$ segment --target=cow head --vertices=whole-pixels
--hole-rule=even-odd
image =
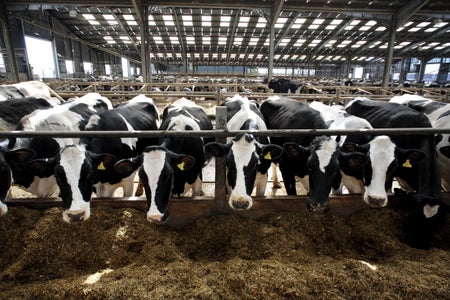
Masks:
[[[412,168],[426,156],[422,151],[411,149],[406,150],[396,146],[388,136],[378,136],[365,145],[358,145],[351,143],[345,143],[341,148],[343,152],[350,153],[355,151],[367,154],[369,159],[368,163],[363,166],[362,170],[362,179],[365,189],[363,199],[368,204],[375,207],[383,207],[387,205],[388,197],[387,192],[391,189],[393,180],[396,172],[399,168]],[[343,168],[344,173],[347,171]]]
[[[168,216],[168,203],[171,196],[174,182],[174,173],[187,170],[193,167],[195,160],[192,156],[175,153],[162,146],[147,146],[141,156],[130,159],[124,159],[117,162],[114,167],[116,171],[124,175],[131,174],[140,167],[139,172],[140,179],[143,183],[148,203],[147,220],[150,222],[162,222],[166,220]]]
[[[270,144],[264,145],[257,142],[252,135],[248,134],[236,136],[230,143],[222,144],[215,142],[209,143],[205,145],[206,152],[216,157],[226,156],[227,174],[228,184],[231,190],[228,203],[231,208],[236,209],[248,209],[252,207],[253,203],[251,196],[255,183],[255,179],[257,175],[258,167],[265,161],[272,161],[278,159],[282,153],[282,148],[276,145]]]
[[[67,222],[86,221],[90,216],[90,203],[97,170],[102,170],[111,168],[116,160],[114,156],[109,154],[96,154],[88,151],[81,145],[72,145],[65,148],[57,155],[51,158],[34,160],[30,162],[30,167],[35,175],[45,174],[53,171],[60,191],[60,196],[63,202],[63,220]]]
[[[11,166],[15,167],[17,165],[23,165],[27,162],[34,157],[35,153],[32,149],[25,149],[10,150],[4,147],[0,147],[0,216],[1,216],[7,213],[7,206],[4,202],[9,193],[12,183],[12,175]]]
[[[300,177],[308,176],[309,188],[309,197],[306,204],[310,211],[322,213],[329,210],[329,194],[332,187],[339,188],[340,180],[338,157],[338,143],[332,138],[326,136],[322,136],[314,139],[307,148],[296,143],[287,142],[283,146],[285,154],[293,164],[291,167],[297,169],[292,171]]]

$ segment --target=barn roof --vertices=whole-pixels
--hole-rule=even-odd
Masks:
[[[339,65],[347,61],[363,64],[385,57],[391,27],[395,26],[394,58],[413,57],[428,58],[448,56],[450,49],[450,4],[448,0],[434,1],[400,0],[302,0],[298,1],[284,0],[161,1],[133,0],[41,1],[37,3],[27,0],[3,0],[10,18],[17,18],[27,23],[86,43],[141,62],[142,23],[147,21],[149,33],[148,41],[152,62],[158,62],[164,65],[181,65],[185,59],[198,65],[267,66],[270,47],[270,21],[274,19],[274,67],[299,67],[309,65]],[[52,29],[47,21],[51,18],[55,24]]]

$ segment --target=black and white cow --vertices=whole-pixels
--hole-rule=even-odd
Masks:
[[[201,196],[202,171],[205,161],[204,142],[202,137],[168,137],[161,140],[159,146],[149,146],[145,148],[143,153],[135,158],[122,160],[116,163],[115,169],[124,174],[130,174],[139,168],[139,176],[143,183],[148,205],[147,218],[148,222],[164,222],[169,215],[168,204],[171,195],[180,196],[192,189],[192,196]],[[182,98],[165,107],[163,112],[162,123],[159,129],[169,131],[211,130],[213,126],[206,113],[203,109],[192,101]]]
[[[299,84],[294,82],[289,79],[272,79],[268,84],[269,89],[272,89],[274,93],[296,93],[296,91],[300,89],[303,85],[304,84]]]
[[[372,136],[368,134],[363,134],[359,135],[354,135],[337,137],[341,148],[339,159],[339,165],[341,169],[342,183],[348,190],[351,193],[363,194],[363,199],[367,204],[377,207],[383,207],[387,205],[388,199],[385,182],[382,177],[365,174],[364,170],[380,170],[385,171],[378,162],[380,160],[379,156],[383,157],[390,148],[385,145],[391,143],[389,137],[385,136]],[[325,120],[329,125],[329,129],[371,129],[373,128],[367,120],[347,113],[344,109],[344,107],[339,105],[329,106],[317,101],[314,101],[309,105],[320,112]],[[351,159],[342,159],[350,154],[354,154]]]
[[[390,102],[399,103],[412,108],[426,115],[434,128],[442,129],[446,129],[450,128],[450,104],[425,98],[417,95],[408,95],[406,94],[401,96],[396,96],[390,99]],[[442,186],[445,191],[450,191],[450,134],[437,134],[436,139],[437,144],[436,146],[438,161],[441,174],[441,178]]]
[[[36,110],[41,109],[49,108],[55,106],[54,102],[44,98],[26,97],[21,98],[12,98],[6,101],[0,101],[0,131],[10,131],[15,130],[21,119],[26,115]]]
[[[117,188],[122,187],[124,197],[132,196],[134,181],[134,174],[125,177],[114,170],[113,166],[116,160],[134,157],[143,151],[146,146],[155,143],[153,139],[146,138],[116,137],[108,137],[96,136],[81,139],[79,144],[68,145],[57,155],[43,162],[43,170],[53,170],[60,190],[60,195],[66,208],[63,216],[65,221],[70,222],[87,220],[90,216],[90,202],[94,186],[97,197],[112,197],[114,192]],[[158,112],[151,98],[140,95],[117,107],[92,115],[84,131],[120,131],[157,130]]]
[[[60,101],[56,99],[51,97],[50,89],[45,83],[38,81],[27,81],[25,82],[21,82],[13,84],[5,85],[0,85],[0,101],[5,100],[23,98],[28,97],[43,98],[53,102],[55,105],[60,103]]]
[[[390,139],[385,139],[381,148],[385,150],[381,153],[373,153],[377,156],[364,168],[365,176],[385,183],[386,187],[392,185],[393,178],[397,178],[402,187],[411,193],[407,196],[414,199],[423,217],[420,221],[424,224],[433,222],[433,218],[437,216],[442,205],[441,192],[441,182],[439,168],[436,156],[435,136],[431,135],[390,135]],[[401,104],[378,101],[355,100],[346,104],[346,111],[354,115],[364,118],[369,121],[374,128],[431,128],[431,123],[425,115]],[[412,242],[419,247],[426,247],[432,233],[420,230]]]
[[[228,185],[231,189],[228,202],[230,207],[234,209],[250,209],[253,204],[251,194],[256,186],[256,196],[264,196],[268,177],[267,174],[272,161],[280,156],[282,152],[282,148],[276,145],[270,145],[268,137],[253,137],[253,135],[246,134],[227,139],[226,145],[214,142],[208,143],[205,147],[207,152],[214,156],[226,156],[227,174]],[[227,124],[226,126],[228,130],[267,130],[266,124],[257,103],[239,95],[235,96],[226,100],[222,105],[227,107]]]
[[[0,161],[1,165],[0,174],[0,178],[8,179],[0,181],[0,199],[3,203],[8,194],[12,183],[13,183],[22,189],[40,198],[50,197],[57,194],[58,190],[55,178],[52,170],[46,170],[43,166],[42,162],[58,154],[60,150],[69,145],[77,144],[79,139],[70,138],[34,137],[32,138],[11,138],[7,149],[0,151]],[[112,107],[111,101],[103,97],[97,99],[98,95],[89,94],[68,103],[64,103],[51,108],[45,109],[37,110],[23,117],[16,129],[26,131],[78,131],[83,130],[90,116],[95,113]]]
[[[307,202],[307,206],[310,210],[318,212],[326,212],[329,208],[329,194],[333,186],[336,190],[339,186],[341,181],[338,158],[338,144],[335,140],[328,136],[322,136],[293,135],[285,137],[271,137],[271,142],[284,147],[283,155],[279,161],[279,166],[284,182],[285,187],[288,195],[296,195],[296,176],[299,177],[301,182],[309,193],[309,198]],[[271,97],[261,104],[261,111],[265,119],[268,129],[327,129],[328,127],[319,112],[309,107],[307,104],[283,97]]]

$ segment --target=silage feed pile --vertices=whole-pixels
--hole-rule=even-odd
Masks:
[[[8,214],[0,218],[0,299],[450,299],[450,230],[449,222],[438,232],[430,250],[415,249],[402,242],[404,213],[389,209],[366,209],[346,217],[329,214],[319,216],[308,213],[275,213],[259,219],[254,219],[233,215],[221,215],[200,219],[179,229],[147,223],[144,212],[133,209],[116,209],[104,206],[93,207],[91,219],[79,224],[63,223],[60,208],[38,210],[11,206]]]

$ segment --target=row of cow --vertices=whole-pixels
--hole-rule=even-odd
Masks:
[[[46,197],[60,193],[64,206],[63,219],[68,222],[87,220],[90,215],[90,202],[93,190],[98,197],[111,197],[118,186],[123,188],[125,198],[133,194],[133,178],[137,171],[144,186],[148,204],[147,219],[152,222],[163,222],[168,216],[168,201],[172,195],[182,195],[191,187],[193,196],[201,194],[202,169],[209,155],[226,157],[229,204],[233,209],[251,209],[253,202],[251,196],[256,185],[256,196],[264,195],[268,170],[274,164],[279,166],[287,194],[296,195],[296,177],[304,185],[309,194],[307,205],[311,211],[324,212],[329,210],[329,192],[340,193],[344,186],[352,193],[361,193],[365,202],[380,208],[387,204],[387,194],[395,177],[408,193],[403,195],[411,198],[411,202],[420,207],[422,225],[426,226],[442,212],[441,185],[448,190],[448,171],[449,136],[439,135],[437,148],[434,136],[397,135],[393,136],[308,136],[300,135],[264,137],[240,134],[223,144],[196,137],[173,137],[160,139],[96,137],[77,139],[40,137],[11,139],[4,141],[0,153],[1,175],[0,192],[0,213],[8,211],[4,201],[13,183],[39,197]],[[394,98],[389,103],[356,98],[343,106],[327,106],[319,102],[307,104],[283,97],[270,97],[261,104],[236,94],[222,103],[227,109],[227,129],[232,130],[397,128],[430,127],[449,128],[447,104],[416,97]],[[160,120],[156,107],[151,99],[142,95],[113,107],[108,99],[96,93],[92,93],[30,112],[18,112],[16,129],[30,131],[78,131],[193,130],[212,130],[213,126],[204,110],[193,102],[181,98],[166,107]],[[420,227],[421,239],[428,237],[429,230]],[[0,103],[10,104],[21,100],[13,98]],[[31,103],[37,99],[24,98]]]

